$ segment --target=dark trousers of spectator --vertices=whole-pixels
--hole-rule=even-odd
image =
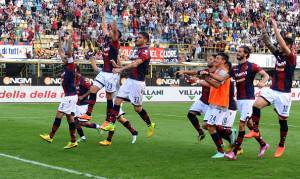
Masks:
[[[55,29],[51,29],[51,31],[52,35],[56,35],[57,31]]]
[[[86,45],[86,40],[82,39],[81,38],[80,43],[81,48],[83,46],[84,49]]]

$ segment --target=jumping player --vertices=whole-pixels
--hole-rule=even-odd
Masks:
[[[110,116],[110,123],[108,124],[104,123],[101,127],[103,130],[114,131],[115,127],[115,123],[117,115],[119,114],[120,106],[124,100],[129,101],[134,105],[135,110],[146,123],[148,127],[148,131],[147,136],[150,137],[154,134],[155,123],[152,123],[149,117],[147,112],[142,108],[143,92],[145,89],[145,79],[146,71],[150,61],[150,51],[148,46],[146,45],[149,41],[149,34],[141,31],[138,35],[135,43],[138,48],[135,54],[130,57],[133,62],[121,68],[114,68],[114,73],[120,73],[124,71],[130,69],[130,73],[128,78],[125,82],[121,87],[119,91],[115,100],[113,110]]]
[[[74,116],[76,109],[76,105],[78,98],[76,89],[75,84],[75,72],[76,70],[74,62],[73,45],[73,43],[72,36],[68,35],[67,39],[67,51],[65,52],[62,46],[61,40],[59,35],[59,54],[65,64],[64,70],[62,76],[63,80],[62,81],[62,85],[65,95],[65,96],[59,106],[56,115],[52,128],[51,132],[48,134],[41,134],[40,137],[44,140],[50,143],[52,142],[55,134],[59,127],[60,127],[61,121],[61,120],[65,114],[66,116],[68,121],[71,140],[64,148],[65,149],[70,149],[78,146],[78,143],[76,141],[76,125],[74,120]]]
[[[265,27],[265,24],[263,20],[260,20],[258,24],[262,32],[263,41],[275,57],[276,58],[276,62],[272,79],[272,85],[270,88],[263,91],[260,97],[258,97],[254,104],[253,109],[253,113],[252,118],[254,126],[253,131],[246,135],[248,138],[255,137],[260,135],[258,127],[259,122],[261,114],[261,109],[272,104],[274,105],[274,109],[277,114],[279,119],[280,129],[280,141],[274,155],[275,158],[281,157],[284,152],[285,148],[285,142],[288,131],[288,126],[287,121],[292,102],[291,99],[291,94],[292,82],[296,65],[297,60],[296,54],[292,47],[294,43],[292,39],[287,37],[285,38],[282,37],[278,29],[276,21],[273,18],[271,21],[279,47],[278,49],[271,43]]]
[[[103,59],[104,63],[102,71],[98,74],[94,80],[93,84],[90,89],[90,94],[88,108],[86,114],[81,115],[80,118],[88,120],[90,120],[94,105],[95,105],[96,101],[97,92],[103,88],[104,86],[106,91],[107,105],[107,115],[106,119],[108,122],[108,117],[112,109],[113,105],[113,93],[116,92],[120,77],[118,73],[114,73],[112,72],[113,68],[113,63],[118,63],[117,59],[118,59],[119,50],[120,46],[119,40],[121,37],[121,33],[117,28],[117,22],[115,18],[112,25],[112,31],[109,33],[107,33],[106,25],[105,16],[103,16],[102,19],[102,25],[104,30],[104,34],[109,34],[109,39],[105,46],[103,54]],[[105,14],[105,6],[102,7],[103,13],[104,14]]]

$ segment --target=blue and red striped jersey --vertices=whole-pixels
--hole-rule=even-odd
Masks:
[[[103,58],[104,63],[103,68],[103,72],[105,72],[112,73],[112,69],[114,68],[111,62],[111,60],[113,60],[117,63],[118,54],[119,54],[120,45],[118,40],[114,41],[113,41],[109,43],[108,44],[104,49]]]
[[[80,76],[77,80],[76,78],[76,82],[77,92],[78,96],[81,96],[87,93],[89,90],[91,86],[91,85],[87,78],[86,78],[82,76]],[[78,99],[77,105],[87,105],[88,103],[88,96],[86,96],[86,97],[80,100]]]
[[[277,50],[273,53],[276,59],[276,62],[273,75],[272,78],[272,84],[271,89],[282,92],[286,92],[287,93],[291,92],[292,85],[292,81],[294,76],[294,72],[296,67],[296,54],[293,52],[288,55],[285,55]]]
[[[62,86],[66,97],[67,96],[72,96],[77,95],[77,93],[75,83],[75,66],[74,61],[70,58],[68,61],[67,65],[64,67],[64,71],[62,75]]]
[[[129,74],[129,78],[140,81],[145,81],[145,77],[147,70],[148,66],[150,62],[151,57],[150,56],[150,52],[149,47],[141,47],[140,49],[139,47],[135,54],[136,58],[132,60],[142,59],[141,60],[143,61],[140,65],[135,68],[132,68]]]
[[[255,78],[256,74],[262,70],[257,64],[253,63],[247,61],[247,62],[233,66],[229,73],[230,76],[234,79],[236,83],[237,93],[237,100],[248,99],[255,99],[254,90],[254,86],[253,82]]]

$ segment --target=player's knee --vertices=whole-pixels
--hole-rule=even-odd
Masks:
[[[114,104],[117,105],[122,105],[120,104],[124,101],[122,99],[117,97],[114,101]]]
[[[113,98],[113,93],[106,92],[106,96],[107,100],[112,100]]]
[[[188,112],[187,116],[189,120],[190,119],[193,119],[196,115],[192,112]]]
[[[134,106],[134,108],[135,112],[140,113],[142,110],[142,106]]]
[[[259,108],[257,109],[261,109],[269,105],[269,102],[264,99],[265,98],[259,97],[258,97],[253,106],[254,107]]]

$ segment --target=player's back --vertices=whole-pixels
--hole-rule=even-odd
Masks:
[[[65,96],[72,96],[77,94],[75,83],[75,66],[74,62],[73,62],[65,65],[63,74],[62,75],[63,78],[62,82],[62,86],[64,90]]]
[[[112,73],[113,66],[111,62],[111,60],[113,60],[117,63],[118,56],[120,47],[119,41],[117,40],[115,41],[109,42],[104,49],[103,58],[104,63],[103,66],[103,72]]]

